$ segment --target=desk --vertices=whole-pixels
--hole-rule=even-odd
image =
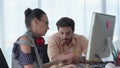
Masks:
[[[90,64],[77,64],[78,68],[90,68],[89,65]]]
[[[88,65],[90,64],[78,64],[78,66],[77,64],[78,68],[95,68],[90,66]],[[116,66],[115,68],[120,68],[120,66]],[[98,68],[102,68],[104,67],[100,67]],[[94,67],[96,68],[98,67]],[[112,68],[111,66],[110,68]]]

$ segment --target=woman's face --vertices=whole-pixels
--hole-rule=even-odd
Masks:
[[[37,19],[33,22],[35,22],[34,26],[35,25],[33,29],[34,29],[34,33],[38,36],[44,36],[49,28],[48,25],[48,19],[46,15],[45,14],[41,16],[43,17],[39,20]]]

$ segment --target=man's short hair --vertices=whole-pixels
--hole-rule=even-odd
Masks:
[[[62,18],[58,20],[56,24],[59,31],[59,27],[67,27],[65,26],[70,27],[71,27],[71,28],[74,33],[74,29],[75,23],[73,19],[66,17],[62,17]]]

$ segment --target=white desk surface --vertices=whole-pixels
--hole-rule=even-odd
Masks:
[[[90,64],[77,64],[78,68],[92,68],[88,65]],[[115,68],[120,68],[120,66],[116,66]]]

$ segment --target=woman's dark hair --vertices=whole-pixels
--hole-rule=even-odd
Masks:
[[[59,31],[59,27],[67,27],[65,26],[71,27],[71,28],[74,33],[74,29],[75,23],[71,18],[65,17],[63,17],[59,20],[58,20],[56,24]]]
[[[39,21],[41,19],[42,15],[46,14],[45,15],[47,14],[42,10],[38,8],[31,10],[33,9],[27,8],[29,9],[26,9],[24,13],[25,15],[25,24],[28,30],[29,26],[31,26],[31,23],[32,19],[37,18]]]

